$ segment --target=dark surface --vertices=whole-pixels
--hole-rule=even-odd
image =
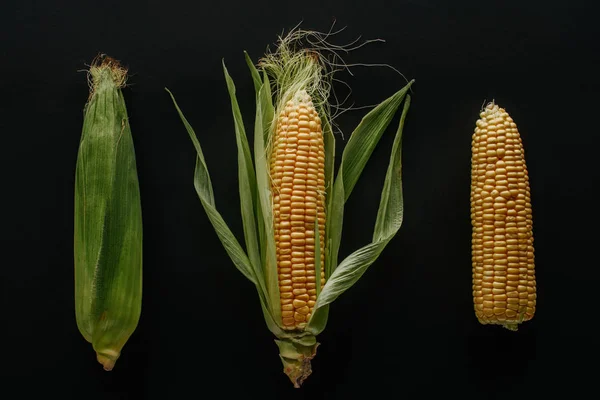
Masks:
[[[500,2],[368,1],[362,2],[238,2],[158,2],[4,1],[0,13],[0,131],[2,135],[2,261],[0,277],[2,363],[0,369],[0,385],[7,398],[28,398],[32,395],[109,399],[248,398],[275,399],[285,398],[421,398],[455,396],[465,399],[533,398],[549,392],[577,397],[593,389],[598,351],[593,324],[598,309],[597,198],[591,194],[598,182],[598,22],[591,2],[512,1]],[[405,219],[402,228],[378,260],[352,288],[333,303],[310,379],[297,391],[282,371],[275,343],[264,322],[255,289],[232,265],[205,215],[192,185],[195,151],[163,87],[171,89],[200,138],[214,183],[217,206],[234,233],[241,239],[234,131],[230,107],[221,67],[223,57],[238,88],[238,97],[247,127],[252,128],[255,96],[242,51],[246,49],[255,61],[280,33],[302,21],[304,29],[328,30],[335,18],[339,27],[348,26],[335,43],[346,42],[357,37],[386,39],[349,54],[348,62],[390,63],[415,83],[404,136]],[[141,320],[112,373],[104,372],[76,327],[73,300],[73,261],[72,250],[74,170],[87,92],[85,67],[98,52],[104,52],[126,63],[132,74],[125,92],[136,149],[144,215],[144,300]],[[516,333],[476,322],[471,295],[469,193],[471,136],[482,102],[493,99],[507,109],[518,125],[524,143],[531,182],[539,305],[535,316]],[[370,241],[393,134],[390,128],[373,155],[347,205],[341,258]],[[376,104],[404,85],[404,79],[387,68],[358,68],[339,77],[352,85],[355,106]],[[347,137],[365,113],[364,109],[343,114],[337,121]],[[338,151],[344,143],[338,133]]]

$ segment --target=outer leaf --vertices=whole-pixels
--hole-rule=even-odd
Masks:
[[[320,294],[315,305],[315,311],[332,302],[355,283],[372,263],[376,260],[385,247],[398,231],[402,223],[403,215],[403,204],[401,170],[401,146],[402,134],[405,118],[410,105],[410,96],[407,96],[397,132],[395,138],[382,192],[375,231],[373,237],[373,242],[354,252],[345,259],[333,273]]]
[[[367,162],[385,130],[391,121],[397,109],[414,81],[414,79],[402,89],[380,104],[365,116],[352,134],[344,150],[340,167],[343,171],[345,201],[347,201]]]
[[[272,102],[272,98],[270,82],[268,76],[265,71],[263,74],[263,92],[261,95],[262,100],[263,120],[263,124],[264,138],[265,148],[268,149],[269,147],[271,136],[271,130],[274,118],[274,106]]]
[[[325,328],[328,320],[329,308],[329,303],[324,305],[313,309],[313,313],[308,324],[304,330],[315,336],[319,335]]]
[[[332,128],[326,114],[322,109],[319,113],[322,122],[322,126],[324,138],[325,164],[326,209],[327,223],[325,227],[325,249],[325,273],[326,281],[330,276],[332,271],[338,263],[332,256],[332,247],[331,232],[341,232],[341,225],[337,226],[342,220],[331,216],[338,216],[343,214],[343,201],[334,203],[335,196],[334,177],[335,145],[335,138],[333,134]],[[325,328],[328,318],[329,306],[327,305],[314,311],[307,326],[306,330],[316,335]],[[320,293],[320,275],[317,278],[317,298]],[[343,199],[343,193],[338,193],[337,198]],[[342,186],[338,186],[338,191]],[[315,232],[319,232],[316,227]]]
[[[265,234],[264,241],[264,273],[270,308],[273,318],[277,321],[281,321],[281,312],[279,300],[279,292],[276,259],[276,251],[274,235],[272,208],[272,203],[269,176],[269,160],[265,145],[263,132],[264,132],[263,122],[264,112],[264,84],[259,91],[257,98],[255,124],[255,134],[254,134],[256,174],[258,196],[260,200],[261,211],[264,223],[264,230]]]
[[[395,113],[403,98],[414,81],[413,80],[400,90],[377,106],[364,117],[353,132],[343,152],[340,167],[334,185],[328,218],[329,230],[327,239],[332,241],[328,252],[330,273],[334,272],[337,267],[337,260],[342,234],[344,204],[361,174],[369,158]]]
[[[260,250],[260,256],[263,263],[266,255],[266,250],[264,245],[266,238],[265,228],[263,221],[262,208],[258,192],[255,193],[254,204],[257,224]],[[244,51],[246,62],[250,70],[254,85],[255,91],[255,101],[259,103],[260,90],[263,84],[260,75],[248,54]],[[264,278],[264,271],[263,276]]]
[[[260,101],[262,114],[262,127],[264,134],[264,140],[263,145],[266,153],[270,152],[271,126],[273,120],[274,110],[272,100],[269,80],[266,72],[263,76],[264,80],[262,86],[263,90],[259,90],[257,93],[257,101]],[[262,234],[261,239],[265,244],[266,241],[266,233],[263,225],[261,225]],[[259,215],[261,221],[263,220],[262,209],[259,207],[256,214]],[[263,249],[263,258],[266,257],[266,249]],[[267,170],[271,169],[270,166],[267,162]]]
[[[341,239],[343,222],[344,204],[344,191],[342,175],[343,173],[343,169],[339,169],[337,178],[334,182],[332,190],[329,194],[330,198],[328,203],[326,233],[328,247],[326,255],[326,264],[329,268],[330,277],[337,267],[337,261]]]
[[[329,201],[326,231],[327,244],[325,261],[328,266],[334,271],[337,265],[337,254],[339,247],[339,239],[328,235],[341,235],[344,204],[343,185],[343,180],[338,176],[332,190],[329,194]],[[305,330],[316,336],[322,332],[325,328],[328,320],[329,307],[328,303],[321,306],[317,307],[318,302],[329,285],[329,281],[334,276],[334,272],[328,277],[325,285],[317,297],[317,303],[313,309],[313,313]]]
[[[261,308],[263,312],[263,315],[265,319],[265,322],[269,330],[277,337],[284,337],[286,334],[284,330],[276,323],[270,310],[265,301],[261,297]]]
[[[248,54],[244,51],[246,61],[252,76],[256,94],[257,109],[256,116],[262,114],[262,126],[255,126],[255,147],[257,131],[262,128],[265,141],[262,146],[268,143],[269,133],[269,124],[273,114],[273,107],[270,95],[270,85],[267,77],[265,75],[265,82],[263,83],[259,74]],[[269,237],[273,238],[273,231],[269,230],[265,232],[266,228],[264,220],[260,196],[258,192],[255,203],[256,207],[256,216],[258,223],[259,238],[261,246],[261,259],[265,261],[272,250]],[[279,307],[275,310],[268,306],[269,302],[265,297],[265,300],[261,299],[261,303],[266,323],[271,332],[278,337],[282,337],[286,334],[275,321],[273,314],[280,315]],[[271,288],[270,293],[278,292],[278,285],[277,288]],[[267,90],[262,90],[263,86],[267,86]],[[276,280],[271,279],[270,282],[276,282]],[[263,270],[263,278],[265,272]],[[280,316],[277,320],[281,320]],[[274,241],[272,245],[274,247]],[[265,286],[267,285],[265,280]]]
[[[230,97],[235,128],[237,151],[238,175],[241,212],[247,252],[259,283],[263,282],[262,264],[258,239],[256,223],[254,212],[254,203],[257,197],[256,188],[256,178],[254,170],[249,146],[240,109],[236,97],[236,89],[233,81],[228,72],[223,62],[223,68]]]
[[[244,51],[245,59],[248,66],[251,72],[252,78],[257,96],[263,83],[261,79],[260,75],[250,57],[246,51]]]
[[[332,128],[328,119],[326,115],[321,114],[322,126],[324,139],[325,161],[325,183],[326,191],[330,191],[334,181],[335,146],[335,138],[333,134]]]
[[[331,204],[334,180],[335,143],[335,138],[333,134],[331,126],[327,117],[323,111],[318,114],[321,116],[324,139],[325,163],[325,177],[326,199],[326,208],[325,212],[327,216],[329,216]],[[325,229],[325,278],[328,279],[332,270],[332,263],[328,252],[330,248],[329,241],[330,224],[326,224]]]
[[[184,116],[173,95],[167,88],[166,90],[170,95],[182,121],[197,151],[197,156],[194,180],[194,185],[203,207],[211,223],[229,256],[234,264],[244,276],[256,285],[258,284],[252,265],[248,257],[233,234],[228,227],[218,211],[216,210],[214,196],[210,177],[200,144],[193,129]]]
[[[391,239],[401,227],[403,220],[404,205],[403,200],[402,177],[402,162],[401,158],[402,136],[406,115],[410,106],[411,97],[407,94],[397,132],[392,146],[391,157],[385,179],[373,235],[373,242],[383,241]]]

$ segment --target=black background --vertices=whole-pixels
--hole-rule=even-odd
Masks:
[[[598,201],[591,190],[598,184],[598,12],[583,1],[392,1],[334,2],[66,1],[3,1],[0,11],[0,115],[2,189],[1,336],[0,386],[8,398],[27,398],[31,395],[109,399],[198,398],[374,398],[529,398],[549,393],[576,396],[593,389],[599,355],[596,336],[598,271],[597,251]],[[283,373],[275,343],[264,322],[255,289],[232,265],[205,215],[192,185],[195,151],[163,87],[171,89],[200,138],[214,184],[217,207],[236,235],[241,239],[234,131],[229,101],[221,67],[223,58],[238,88],[238,99],[250,133],[253,121],[254,91],[242,53],[245,49],[255,61],[280,35],[302,21],[302,28],[327,31],[335,19],[337,27],[348,27],[334,42],[343,43],[362,35],[364,39],[385,38],[348,55],[348,62],[389,63],[415,82],[404,136],[403,161],[405,216],[403,227],[378,260],[352,288],[333,303],[310,378],[296,391]],[[79,335],[74,318],[72,245],[74,168],[88,89],[84,69],[98,52],[106,52],[130,67],[130,86],[124,90],[136,148],[144,218],[144,294],[142,319],[112,372],[103,372],[90,345]],[[473,314],[471,291],[469,195],[471,135],[482,103],[494,99],[516,120],[523,139],[531,182],[539,305],[534,319],[515,332],[479,324]],[[388,129],[347,204],[341,258],[370,241],[394,130]],[[354,68],[354,76],[340,75],[352,87],[355,106],[374,105],[405,85],[404,78],[386,68]],[[366,112],[364,108],[341,115],[337,122],[347,137]],[[345,144],[338,132],[338,153]]]

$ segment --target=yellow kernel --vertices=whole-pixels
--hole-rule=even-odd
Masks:
[[[294,320],[298,322],[302,322],[306,320],[306,316],[297,312],[295,312],[294,315]]]
[[[299,314],[306,315],[310,312],[310,308],[307,306],[299,308],[296,310]]]
[[[303,300],[301,300],[295,299],[292,304],[293,304],[294,308],[296,309],[304,307],[307,305],[307,302]]]

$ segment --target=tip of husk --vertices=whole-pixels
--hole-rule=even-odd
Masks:
[[[282,361],[285,373],[293,384],[295,388],[300,388],[304,381],[311,375],[312,371],[311,361],[316,355],[316,350],[319,344],[318,342],[308,346],[303,345],[286,340],[275,340],[280,350],[280,358]]]
[[[95,57],[90,66],[88,73],[88,80],[90,88],[90,97],[94,94],[101,83],[107,81],[113,83],[117,88],[121,88],[125,86],[127,79],[128,70],[121,63],[121,62],[105,54],[100,54]]]
[[[112,371],[116,363],[116,362],[120,355],[120,353],[108,350],[100,352],[97,352],[97,360],[103,367],[104,371]]]

